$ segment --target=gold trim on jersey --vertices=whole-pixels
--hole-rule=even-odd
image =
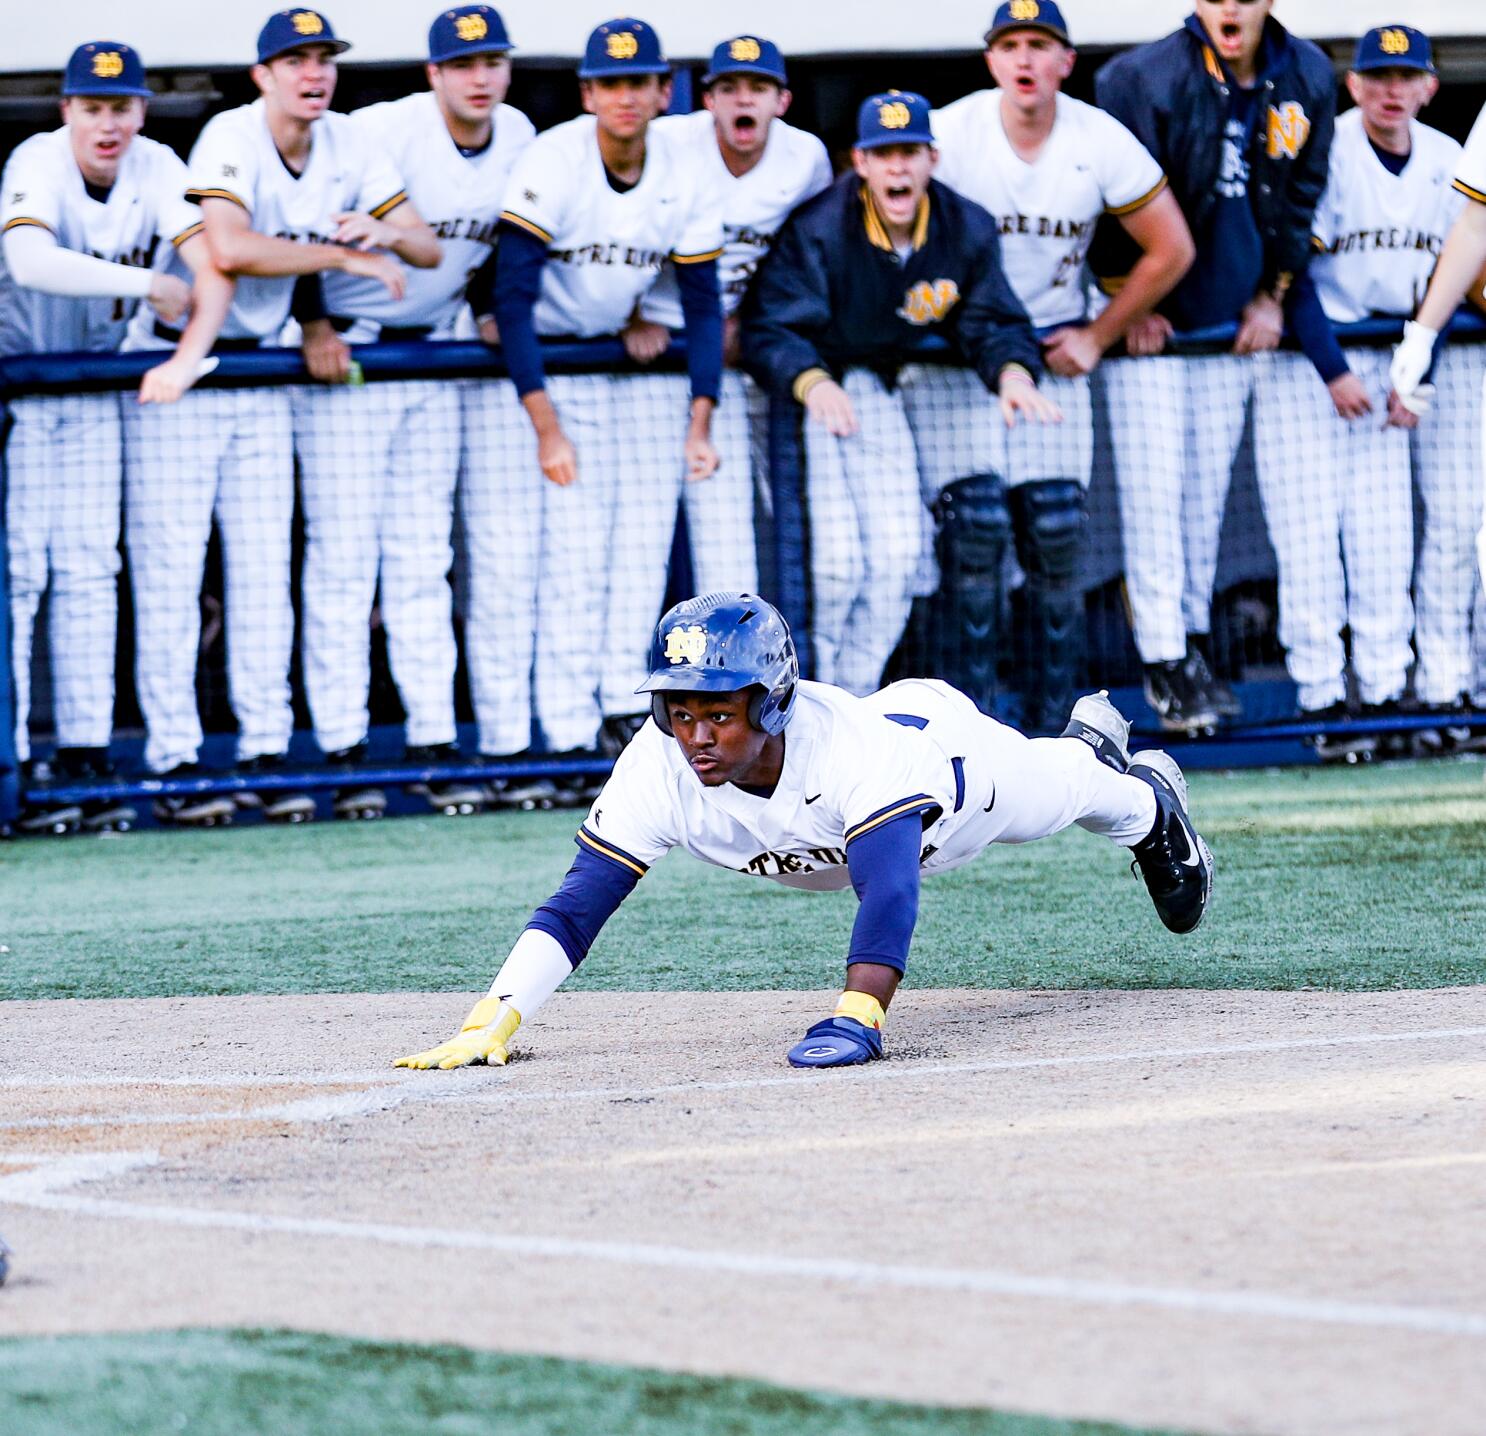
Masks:
[[[886,226],[867,185],[863,182],[859,192],[863,207],[866,233],[870,243],[875,247],[890,252],[895,249]],[[915,216],[911,247],[916,251],[922,249],[927,240],[930,214],[927,192],[921,199]]]
[[[642,877],[648,872],[647,867],[623,852],[603,842],[588,832],[585,827],[580,827],[577,836],[577,841],[586,845],[602,856],[631,870]]]
[[[1204,45],[1203,50],[1204,62],[1208,73],[1214,81],[1220,84],[1225,84],[1226,80],[1214,51],[1209,45]]]
[[[720,248],[709,252],[692,255],[684,255],[673,251],[670,257],[675,264],[697,264],[715,260],[721,257],[723,250]]]
[[[1135,200],[1123,205],[1106,207],[1105,213],[1114,217],[1122,217],[1138,211],[1158,197],[1168,184],[1167,178],[1163,173],[1156,185],[1146,193]]]
[[[1327,253],[1328,247],[1324,240],[1319,236],[1313,233],[1310,238],[1311,248],[1318,253]]]
[[[1453,188],[1476,202],[1486,204],[1486,194],[1468,185],[1462,180],[1457,178],[1453,184]]]
[[[242,198],[229,190],[217,188],[193,188],[186,191],[186,198],[199,204],[203,199],[212,198],[227,200],[237,205],[247,213],[251,214],[250,207]]]
[[[369,211],[371,217],[380,220],[409,199],[406,190],[401,190],[392,197]]]
[[[55,235],[55,231],[52,226],[37,218],[23,216],[19,216],[7,221],[0,233],[7,232],[13,228],[24,226],[32,226],[39,227]]]
[[[204,222],[199,221],[174,237],[171,241],[172,246],[178,247],[205,229]]]
[[[845,832],[844,843],[848,845],[865,834],[894,819],[913,812],[920,812],[938,806],[931,797],[923,794],[913,798],[901,801],[880,812]]]
[[[526,231],[546,243],[552,243],[553,235],[536,224],[511,211],[503,211],[500,217],[502,221],[509,222]]]

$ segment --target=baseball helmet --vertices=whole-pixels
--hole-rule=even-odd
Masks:
[[[748,704],[749,724],[770,735],[781,733],[791,719],[799,675],[797,652],[787,624],[775,607],[755,595],[718,591],[690,599],[672,607],[659,622],[651,647],[649,676],[636,692],[651,693],[652,715],[658,727],[669,736],[674,736],[665,702],[665,693],[694,691],[724,693],[757,687]]]

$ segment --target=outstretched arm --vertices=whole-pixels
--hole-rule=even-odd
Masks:
[[[504,1064],[508,1058],[508,1043],[523,1020],[532,1017],[584,958],[602,927],[639,880],[639,873],[582,846],[556,894],[537,909],[497,974],[486,997],[477,1002],[455,1036],[433,1048],[398,1059],[394,1066],[422,1069]]]

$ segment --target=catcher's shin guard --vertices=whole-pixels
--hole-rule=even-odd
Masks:
[[[1004,565],[1011,534],[1011,520],[1001,476],[987,473],[955,480],[944,487],[933,505],[937,524],[936,546],[941,575],[940,587],[931,601],[928,627],[927,660],[930,672],[959,688],[988,714],[994,707],[1004,604]]]
[[[1018,558],[1027,578],[1025,597],[1030,632],[1028,686],[1023,726],[1029,732],[1058,733],[1071,704],[1082,655],[1085,624],[1083,596],[1076,586],[1078,560],[1085,515],[1083,486],[1075,481],[1058,479],[1029,482],[1014,489],[1010,496]]]

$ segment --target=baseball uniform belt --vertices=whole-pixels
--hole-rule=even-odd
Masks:
[[[218,338],[213,347],[213,351],[218,353],[256,350],[262,346],[262,341],[257,338],[242,337],[244,338]],[[157,320],[153,326],[153,332],[156,337],[172,344],[178,344],[182,337],[181,331],[176,330]]]
[[[432,326],[389,326],[385,325],[380,328],[376,342],[387,343],[401,343],[421,341],[429,338],[433,331]],[[358,321],[352,318],[340,317],[331,317],[329,322],[334,330],[340,334],[348,333]]]

